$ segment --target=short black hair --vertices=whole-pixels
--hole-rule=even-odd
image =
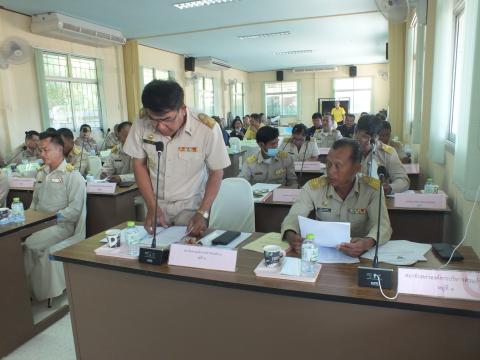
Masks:
[[[73,132],[70,129],[66,128],[61,128],[57,130],[57,133],[61,136],[67,139],[73,140],[74,138]]]
[[[256,121],[261,122],[261,118],[260,114],[254,113],[253,112],[250,116],[250,118]]]
[[[358,121],[355,130],[355,132],[364,131],[370,136],[372,137],[377,136],[382,126],[382,120],[379,116],[375,115],[363,115]]]
[[[296,134],[300,133],[304,136],[307,132],[307,129],[305,125],[300,123],[295,125],[292,130],[292,134]]]
[[[124,122],[123,122],[119,124],[118,124],[117,128],[117,132],[119,132],[123,129],[128,126],[132,126],[132,122],[126,121]]]
[[[177,82],[168,80],[154,80],[146,85],[142,93],[141,100],[144,108],[160,114],[170,111],[178,111],[184,104],[184,92],[181,86]]]
[[[30,130],[25,132],[25,140],[30,139],[34,138],[33,137],[33,136],[37,136],[41,135],[36,131],[34,130]]]
[[[381,129],[379,130],[382,130],[386,129],[391,131],[391,125],[388,121],[384,120],[383,120],[381,124]]]
[[[350,158],[354,164],[358,164],[361,163],[362,159],[362,154],[360,146],[358,142],[350,138],[342,138],[340,139],[335,141],[332,146],[332,149],[335,150],[345,147],[349,147],[351,150],[351,154]]]
[[[346,116],[346,117],[350,117],[354,119],[355,121],[355,115],[351,113],[347,113]]]
[[[322,118],[323,116],[321,112],[315,112],[314,114],[313,112],[312,119],[312,120],[316,118]]]
[[[88,130],[92,131],[91,128],[91,126],[87,124],[82,124],[80,127],[79,131],[81,132],[85,129],[90,129]]]
[[[264,126],[259,129],[256,134],[256,139],[257,143],[261,142],[265,144],[270,141],[274,140],[279,137],[279,133],[278,128],[274,128],[270,126]]]
[[[40,140],[42,140],[50,138],[50,142],[57,145],[64,147],[64,142],[59,132],[57,131],[45,131],[39,134],[39,136]]]
[[[49,132],[53,132],[57,130],[56,129],[52,127],[50,127],[45,130],[45,131]]]

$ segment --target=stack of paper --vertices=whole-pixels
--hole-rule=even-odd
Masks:
[[[397,265],[412,265],[419,261],[427,261],[424,255],[433,247],[429,244],[417,243],[405,240],[392,240],[378,247],[378,256],[379,262],[387,263]],[[374,247],[361,256],[364,258],[373,260],[375,251]]]
[[[281,184],[273,184],[261,183],[257,183],[252,186],[252,190],[254,197],[254,202],[263,202],[269,197],[271,192],[275,189],[281,186]]]
[[[289,246],[289,244],[281,239],[281,233],[275,233],[271,232],[264,235],[257,239],[242,247],[243,249],[263,253],[263,248],[268,245],[274,245],[281,246],[282,250],[286,250]]]
[[[157,236],[156,241],[157,247],[167,247],[171,244],[180,241],[185,237],[187,226],[172,226],[168,228],[157,227]],[[140,245],[151,245],[152,240],[154,236],[147,233],[143,226],[136,226],[136,229],[139,235]],[[121,230],[121,235],[120,239],[122,244],[126,244],[126,228]],[[104,238],[99,242],[106,243],[108,239]]]
[[[350,243],[350,223],[318,221],[300,216],[298,218],[302,238],[305,238],[307,234],[313,234],[315,237],[315,242],[318,247],[318,263],[358,263],[360,259],[347,256],[336,248],[342,243]]]

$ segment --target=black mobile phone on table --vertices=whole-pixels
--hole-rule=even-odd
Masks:
[[[212,244],[215,245],[226,245],[228,244],[238,237],[241,233],[236,231],[226,231],[226,232],[220,235],[219,236],[212,240]]]
[[[432,247],[435,253],[441,258],[445,260],[449,260],[451,255],[455,248],[453,245],[445,243],[433,243]],[[463,255],[457,250],[452,257],[452,261],[460,261],[464,259]]]

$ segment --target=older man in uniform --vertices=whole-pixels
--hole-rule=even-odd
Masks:
[[[52,213],[57,212],[57,224],[48,228],[36,232],[27,238],[25,242],[25,261],[26,273],[30,280],[32,290],[36,299],[41,300],[60,295],[61,294],[51,294],[48,289],[52,287],[52,270],[49,258],[49,248],[73,235],[85,203],[86,191],[85,181],[78,171],[74,170],[73,166],[65,162],[63,151],[63,142],[59,133],[45,132],[40,135],[40,146],[42,158],[45,164],[37,173],[32,203],[30,209]]]
[[[386,194],[403,192],[409,189],[410,183],[406,170],[399,158],[395,149],[388,145],[384,144],[378,140],[378,135],[382,125],[382,119],[375,115],[367,115],[360,118],[357,124],[355,132],[354,139],[358,141],[363,152],[363,156],[361,172],[367,176],[377,177],[377,167],[384,166],[387,172],[385,181],[382,185]]]
[[[39,132],[32,130],[25,132],[25,142],[14,150],[9,162],[20,163],[23,161],[33,162],[40,158],[39,141]]]
[[[117,183],[124,181],[135,181],[133,170],[133,163],[132,158],[123,151],[123,147],[130,131],[132,124],[131,122],[124,122],[118,125],[118,136],[120,143],[112,148],[110,156],[106,160],[102,170],[101,178],[109,177],[109,181]]]
[[[90,125],[86,124],[82,124],[80,127],[80,131],[79,136],[74,142],[74,144],[86,150],[88,154],[94,153],[95,154],[97,150],[97,144],[95,140],[92,136],[92,131]]]
[[[337,130],[333,128],[333,122],[332,117],[330,113],[325,113],[322,118],[322,131],[315,133],[315,137],[317,141],[318,148],[330,148],[335,141],[341,139],[342,137],[341,133]]]
[[[145,86],[142,95],[143,110],[139,118],[133,125],[124,147],[124,152],[132,157],[135,177],[139,188],[147,206],[145,225],[147,231],[152,232],[154,221],[162,226],[175,225],[187,225],[187,231],[193,236],[200,235],[206,229],[211,206],[219,190],[223,175],[223,169],[229,166],[230,162],[219,125],[211,118],[204,114],[194,112],[185,105],[183,89],[175,82],[155,80]],[[155,203],[155,194],[157,175],[157,156],[156,145],[159,141],[165,145],[159,164],[158,204]],[[158,210],[157,220],[153,219],[156,206]]]
[[[389,122],[385,120],[382,120],[382,126],[379,132],[379,140],[384,144],[393,147],[396,151],[399,158],[402,163],[411,163],[411,157],[405,152],[405,148],[403,144],[399,141],[391,139],[391,126]]]
[[[256,141],[260,148],[259,154],[248,157],[243,165],[239,176],[254,184],[258,182],[262,183],[281,184],[287,186],[297,186],[297,179],[294,166],[293,158],[285,151],[278,151],[279,134],[278,129],[269,126],[265,126],[258,130],[256,137]]]
[[[56,131],[60,134],[64,144],[64,153],[65,159],[67,163],[73,165],[76,170],[78,170],[84,177],[87,173],[88,163],[88,154],[86,150],[74,144],[74,136],[71,130],[67,128],[61,128]]]
[[[372,247],[378,240],[380,245],[389,240],[392,232],[385,202],[381,200],[380,239],[377,239],[379,196],[385,196],[379,192],[380,186],[379,180],[364,176],[360,177],[357,173],[361,166],[361,151],[358,143],[351,139],[341,139],[334,143],[327,157],[327,175],[310,180],[301,190],[299,197],[290,210],[281,227],[282,238],[287,241],[296,252],[300,252],[303,240],[300,235],[298,216],[308,216],[312,210],[315,210],[317,220],[339,222],[351,222],[351,242],[341,244],[339,249],[346,254],[353,257],[357,257]]]
[[[307,137],[307,127],[303,124],[296,124],[292,130],[292,137],[285,139],[285,143],[282,147],[282,149],[290,154],[294,161],[311,160],[317,160],[319,155],[319,151],[318,147],[314,138]]]

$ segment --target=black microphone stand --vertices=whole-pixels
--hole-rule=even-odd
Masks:
[[[154,220],[153,233],[153,237],[151,245],[151,248],[156,248],[157,223],[158,203],[158,192],[159,180],[160,160],[161,153],[163,150],[163,143],[160,144],[162,144],[161,149],[160,151],[157,143],[156,147],[157,145],[157,175],[156,182],[155,201]]]
[[[377,226],[377,235],[375,247],[375,253],[372,265],[375,269],[379,267],[378,262],[378,252],[380,237],[380,226],[382,202],[382,198],[383,186],[382,186],[384,178],[384,174],[380,172],[379,177],[380,182],[379,197],[379,201],[378,205],[379,207],[378,211]]]
[[[305,158],[309,142],[310,142],[310,137],[307,137],[306,140],[306,144],[304,152],[301,166],[299,179],[298,184],[298,188],[302,187],[301,186],[300,184],[301,184],[303,177],[303,168],[305,160]]]
[[[103,138],[103,142],[101,148],[100,146],[100,151],[102,151],[106,141],[106,137],[107,137],[110,131],[110,128],[108,128],[106,134],[104,134]],[[103,129],[101,129],[101,130],[103,134]]]
[[[24,145],[19,152],[12,157],[6,164],[5,166],[6,166],[10,165],[13,161],[14,160],[24,151],[27,149],[27,146]]]

